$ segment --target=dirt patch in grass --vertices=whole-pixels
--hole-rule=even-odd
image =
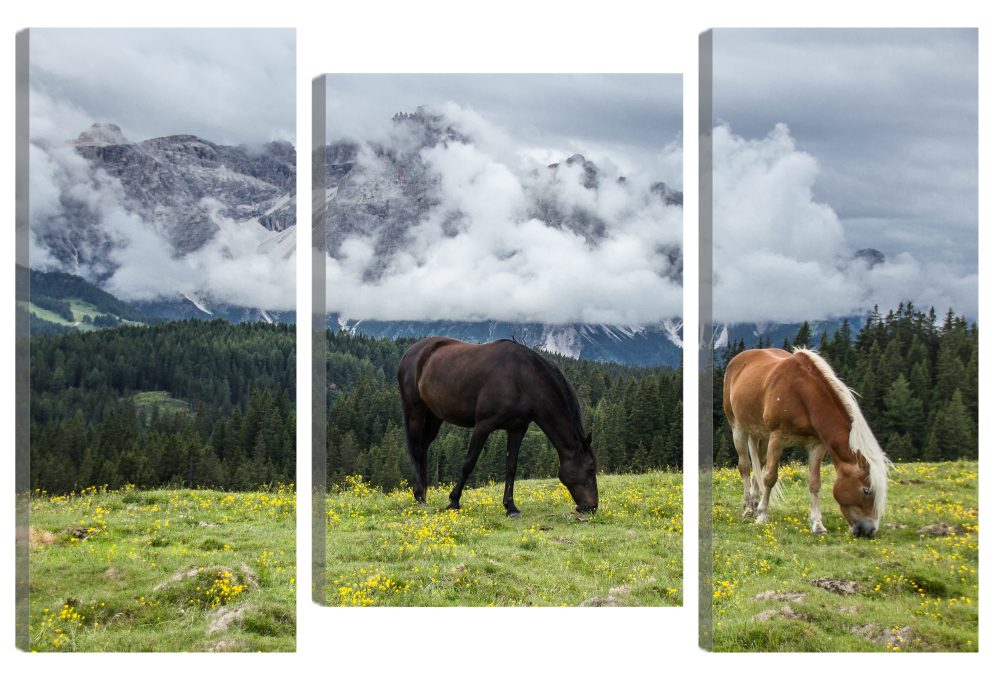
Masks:
[[[241,605],[234,608],[230,608],[225,606],[213,611],[209,614],[210,625],[205,634],[212,634],[226,630],[230,625],[243,617],[245,609],[245,605]]]
[[[947,535],[956,533],[956,529],[955,525],[946,523],[938,523],[940,524],[928,525],[917,531],[918,535],[935,537]]]
[[[51,545],[55,543],[56,539],[56,535],[48,531],[35,527],[30,527],[29,542],[31,546],[44,545]]]
[[[912,485],[927,484],[926,480],[916,479],[902,479],[904,480],[899,480],[898,484],[903,485]]]
[[[209,652],[234,652],[239,651],[239,646],[237,642],[233,640],[228,639],[226,640],[222,640],[210,646],[207,650]]]
[[[770,589],[750,598],[751,601],[760,601],[773,600],[787,602],[794,602],[799,603],[804,601],[806,594],[801,592],[793,591],[785,593],[777,592]]]
[[[611,607],[624,606],[624,597],[632,593],[632,587],[627,585],[623,585],[618,587],[609,589],[607,597],[598,596],[586,600],[579,605],[582,607]]]
[[[901,628],[893,627],[886,627],[882,624],[870,623],[862,626],[858,625],[851,628],[851,633],[869,641],[881,647],[904,647],[910,644],[915,636],[909,625]]]
[[[102,575],[112,581],[118,583],[122,581],[121,575],[118,569],[112,567],[102,572]]]
[[[857,582],[827,577],[822,577],[809,582],[814,586],[842,595],[855,595],[861,592]]]
[[[797,619],[809,622],[813,621],[812,617],[808,614],[803,612],[795,612],[791,607],[787,605],[780,610],[773,609],[763,611],[752,617],[751,621],[760,623],[764,623],[772,618],[777,617],[788,619]]]

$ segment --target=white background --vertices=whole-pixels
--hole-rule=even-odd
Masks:
[[[310,102],[312,76],[325,72],[676,72],[684,73],[685,145],[685,340],[685,579],[684,608],[536,610],[453,609],[346,610],[321,608],[311,603],[308,578],[310,542],[308,497],[300,498],[298,533],[298,650],[297,654],[245,655],[40,655],[31,657],[13,648],[13,502],[6,501],[0,532],[5,587],[0,590],[4,673],[82,677],[171,677],[182,674],[294,678],[314,673],[322,677],[538,677],[724,677],[736,674],[850,678],[856,675],[898,675],[915,678],[994,673],[1000,656],[997,605],[997,504],[988,484],[981,482],[980,654],[791,656],[710,655],[697,649],[696,363],[697,255],[697,34],[713,26],[978,26],[980,50],[980,260],[986,263],[997,254],[996,223],[997,20],[988,20],[984,3],[953,0],[926,10],[894,3],[842,1],[828,5],[768,2],[620,2],[598,4],[512,0],[492,3],[448,2],[307,3],[288,0],[266,3],[134,2],[16,2],[4,9],[4,57],[0,184],[8,216],[0,247],[12,265],[14,245],[14,33],[26,27],[231,26],[297,27],[299,197],[298,306],[310,310],[308,241]],[[308,488],[310,430],[308,324],[299,323],[298,438],[300,488]],[[0,430],[7,437],[5,487],[13,493],[13,323],[2,332]],[[991,294],[999,278],[989,265],[981,270],[980,326],[984,333],[981,376],[999,376],[992,340],[999,309]],[[999,468],[987,427],[981,435],[981,480],[996,480]],[[986,424],[998,402],[989,380],[982,380],[981,413]],[[9,268],[0,285],[12,312],[15,280]]]

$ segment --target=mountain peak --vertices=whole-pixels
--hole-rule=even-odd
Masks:
[[[464,144],[472,143],[472,138],[456,129],[444,115],[433,112],[430,107],[418,106],[412,114],[401,112],[394,115],[392,120],[395,126],[406,123],[413,125],[415,131],[422,131],[423,137],[422,146],[435,147],[439,142],[456,142]]]
[[[118,145],[131,143],[124,136],[119,126],[112,123],[98,123],[93,124],[90,129],[81,133],[75,142],[78,145]]]
[[[877,250],[870,248],[866,248],[857,251],[854,255],[852,259],[859,259],[865,262],[870,269],[876,265],[884,264],[885,258],[884,254]]]

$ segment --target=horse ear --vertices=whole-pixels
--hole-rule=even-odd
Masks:
[[[592,434],[588,433],[586,436],[584,444],[584,448],[588,448],[591,446],[592,440]]]

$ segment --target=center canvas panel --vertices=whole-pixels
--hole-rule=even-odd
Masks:
[[[325,176],[317,194],[325,228],[325,455],[326,603],[333,606],[677,606],[681,604],[682,449],[681,348],[682,209],[681,84],[680,75],[326,75],[325,80],[325,138],[319,143]]]

